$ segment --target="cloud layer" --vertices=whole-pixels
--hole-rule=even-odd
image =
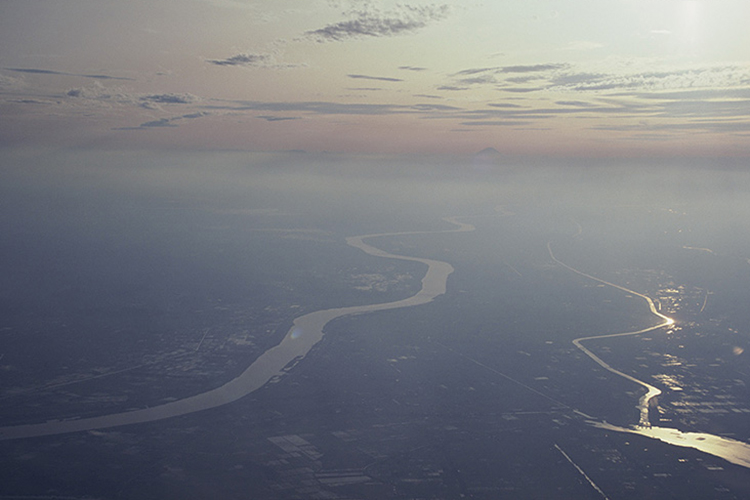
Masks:
[[[386,13],[382,13],[376,10],[361,10],[353,12],[351,19],[330,24],[318,29],[307,31],[304,35],[319,42],[331,42],[351,39],[373,37],[387,37],[413,33],[428,26],[432,23],[444,19],[448,14],[450,8],[446,5],[439,6],[402,6],[397,10]]]
[[[269,55],[263,54],[240,53],[225,59],[218,59],[208,60],[209,63],[220,66],[245,66],[256,67],[263,66],[269,63],[271,59]]]

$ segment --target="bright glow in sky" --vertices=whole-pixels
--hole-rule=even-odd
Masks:
[[[490,147],[512,154],[632,156],[669,155],[748,156],[750,151],[750,5],[746,0],[525,0],[464,2],[335,0],[131,0],[122,3],[97,0],[4,0],[0,5],[0,146],[236,149],[258,151],[301,149],[310,151],[466,153]]]

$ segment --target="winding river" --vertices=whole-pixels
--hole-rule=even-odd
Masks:
[[[385,233],[348,237],[346,243],[372,256],[420,262],[428,266],[421,283],[421,289],[413,296],[394,302],[320,310],[295,318],[293,325],[280,343],[262,354],[240,375],[221,386],[206,392],[164,404],[143,409],[88,418],[57,420],[41,423],[4,427],[0,427],[0,440],[5,440],[55,435],[157,421],[217,407],[236,401],[282,376],[306,355],[324,336],[324,328],[330,321],[341,317],[425,304],[446,292],[447,280],[454,268],[449,264],[441,261],[391,254],[366,243],[367,239],[390,236],[471,231],[475,229],[472,225],[460,222],[455,217],[443,219],[458,227],[446,230]],[[582,272],[558,260],[548,243],[548,250],[553,262],[577,274],[642,298],[646,301],[652,314],[661,320],[653,326],[630,332],[583,337],[574,340],[573,344],[601,367],[645,388],[646,392],[638,401],[640,416],[638,425],[627,428],[590,420],[591,426],[611,431],[635,434],[662,441],[673,445],[693,448],[724,459],[734,464],[750,468],[750,447],[747,443],[705,433],[683,432],[675,429],[652,426],[649,419],[649,409],[661,391],[656,387],[612,367],[583,345],[587,341],[623,336],[637,335],[672,325],[674,321],[658,311],[649,297]]]
[[[612,367],[582,344],[586,341],[625,336],[633,336],[670,326],[675,322],[657,310],[651,298],[642,294],[583,272],[564,263],[556,258],[548,242],[549,255],[555,263],[579,275],[644,299],[648,305],[650,312],[661,320],[658,324],[640,330],[620,333],[577,338],[572,342],[575,346],[600,366],[612,373],[622,377],[645,388],[647,393],[640,397],[637,406],[640,416],[638,425],[627,428],[589,420],[590,424],[598,428],[618,432],[635,434],[658,440],[676,446],[692,448],[724,459],[729,462],[750,469],[750,444],[732,439],[706,433],[690,432],[683,432],[677,429],[652,426],[649,417],[649,410],[656,402],[655,398],[661,394],[660,389]]]
[[[372,234],[347,238],[346,243],[372,256],[420,262],[429,266],[421,282],[421,289],[413,296],[394,302],[320,310],[296,318],[292,327],[279,344],[263,353],[240,375],[221,386],[206,392],[164,404],[143,409],[87,418],[48,421],[44,423],[0,427],[0,440],[18,439],[92,430],[156,421],[218,407],[238,400],[283,375],[309,352],[324,336],[324,326],[336,318],[385,310],[415,306],[427,303],[446,292],[447,279],[454,269],[449,263],[435,260],[391,254],[368,244],[364,240],[377,237],[434,233],[465,232],[475,230],[474,226],[458,221],[456,217],[443,219],[459,227],[440,231],[424,231]]]

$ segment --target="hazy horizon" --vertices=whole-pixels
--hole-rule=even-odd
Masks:
[[[543,498],[547,499],[750,498],[750,33],[748,0],[528,0],[455,2],[436,0],[1,0],[0,19],[0,497],[163,500]]]

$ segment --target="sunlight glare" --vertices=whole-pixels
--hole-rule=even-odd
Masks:
[[[683,42],[687,45],[694,46],[699,42],[700,28],[700,22],[702,17],[701,4],[698,0],[689,0],[682,3],[679,15],[680,19],[681,37]]]

